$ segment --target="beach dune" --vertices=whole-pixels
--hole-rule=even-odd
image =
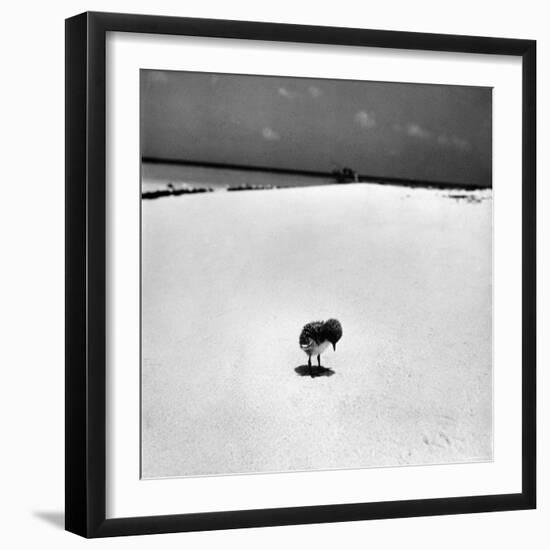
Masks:
[[[143,478],[410,465],[492,460],[492,227],[491,190],[470,191],[460,194],[448,191],[365,184],[352,184],[174,197],[142,202],[142,474]],[[306,322],[336,317],[343,324],[343,336],[334,353],[331,348],[322,355],[322,364],[334,372],[331,376],[303,377],[307,357],[298,346],[299,331]]]

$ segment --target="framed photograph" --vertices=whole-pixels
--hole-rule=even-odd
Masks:
[[[528,509],[536,503],[535,390],[536,347],[535,190],[536,43],[528,40],[86,12],[66,20],[66,529],[86,537],[96,537]]]

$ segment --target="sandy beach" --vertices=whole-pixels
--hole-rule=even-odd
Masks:
[[[491,248],[492,195],[490,190],[459,192],[364,184],[355,184],[171,197],[142,202],[142,474],[143,478],[484,461],[492,459]],[[307,358],[298,345],[298,336],[304,323],[336,316],[342,322],[344,334],[336,349],[323,354],[321,363],[335,373],[330,376],[300,376]]]

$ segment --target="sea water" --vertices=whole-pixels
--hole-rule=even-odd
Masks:
[[[234,187],[241,187],[245,186],[273,188],[282,187],[300,187],[322,185],[336,182],[329,176],[311,176],[307,175],[279,173],[266,171],[225,168],[168,163],[151,163],[147,162],[142,164],[141,176],[142,180],[142,192],[148,192],[166,188],[167,184],[171,184],[176,188],[210,188],[214,190],[222,190]]]

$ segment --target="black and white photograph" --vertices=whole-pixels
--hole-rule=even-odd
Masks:
[[[223,1],[45,2],[23,0],[4,7],[2,112],[4,196],[2,215],[2,437],[2,537],[6,549],[88,550],[96,543],[106,550],[269,550],[365,546],[369,550],[542,550],[548,547],[550,476],[536,476],[550,460],[550,370],[550,294],[544,287],[550,276],[550,159],[550,123],[550,36],[544,2],[527,0],[511,9],[473,0],[445,5],[435,0],[376,2]]]
[[[480,87],[176,71],[140,70],[141,183],[141,474],[143,479],[484,462],[493,458],[492,333],[492,88]]]

